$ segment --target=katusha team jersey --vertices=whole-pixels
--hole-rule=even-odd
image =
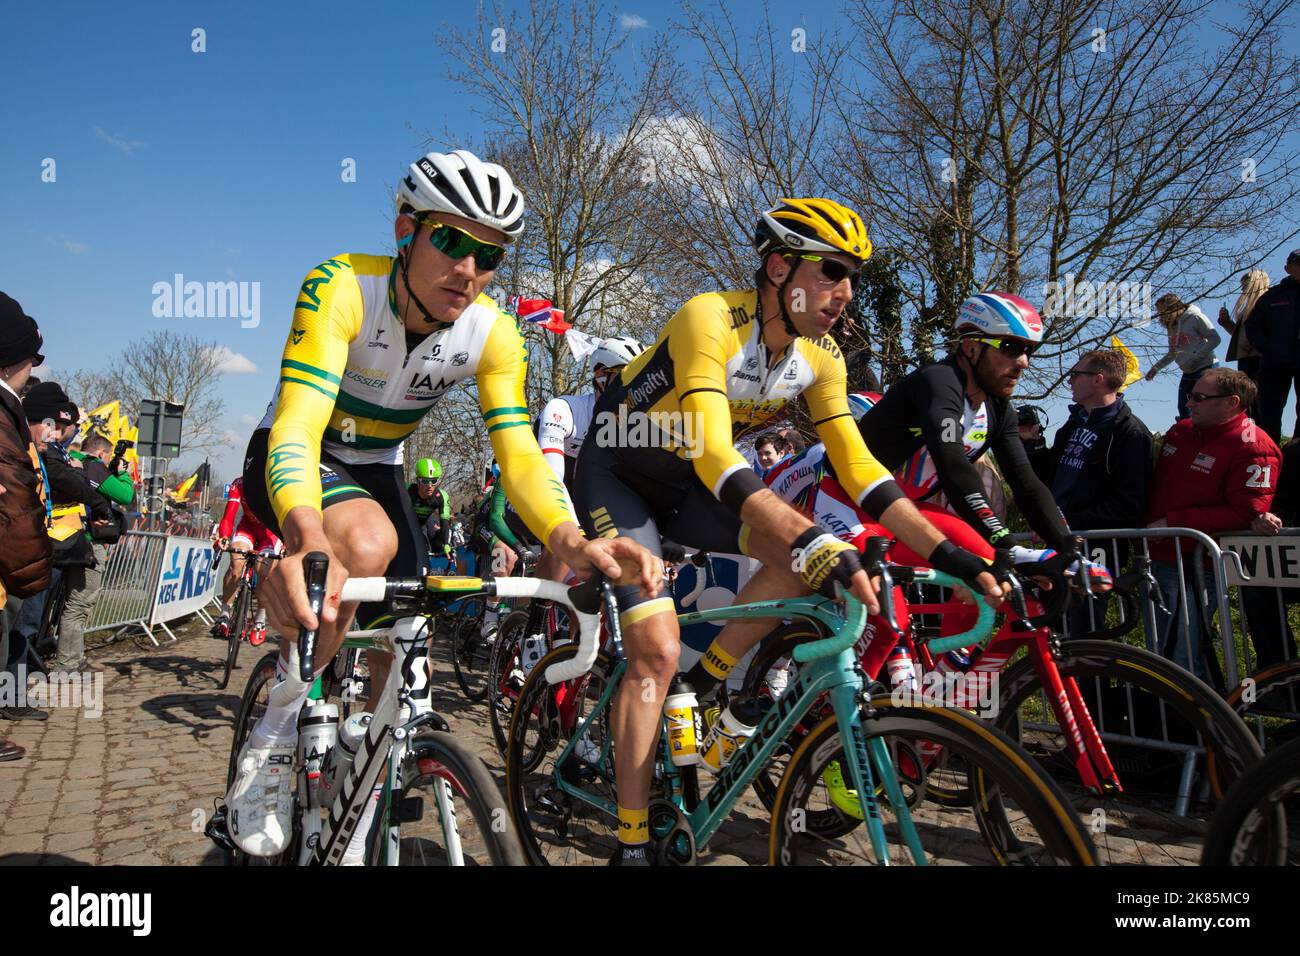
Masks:
[[[321,497],[319,465],[322,448],[337,461],[351,464],[402,463],[402,443],[439,399],[458,383],[475,380],[479,403],[508,494],[529,527],[543,542],[561,522],[574,520],[561,483],[554,477],[533,437],[524,397],[527,351],[515,321],[501,312],[490,298],[481,294],[453,323],[438,327],[408,351],[406,331],[395,307],[396,259],[382,256],[346,254],[325,261],[310,272],[302,284],[280,367],[280,380],[259,428],[269,428],[266,484],[277,520],[282,523],[290,509],[303,505],[319,509]]]

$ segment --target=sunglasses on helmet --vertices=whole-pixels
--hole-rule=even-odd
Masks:
[[[492,271],[499,267],[506,254],[506,249],[501,246],[483,242],[459,228],[430,219],[417,219],[418,223],[429,227],[429,241],[432,246],[454,261],[458,261],[472,254],[476,265],[480,271]]]
[[[1031,356],[1039,349],[1039,344],[1017,339],[1005,339],[972,337],[971,340],[991,346],[1010,358],[1017,359],[1022,356]]]
[[[852,290],[856,292],[861,281],[861,271],[846,265],[837,260],[811,254],[791,253],[786,258],[796,257],[802,260],[820,263],[823,281],[832,284],[838,283],[848,278]]]

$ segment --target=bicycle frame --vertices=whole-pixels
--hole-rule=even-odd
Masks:
[[[879,778],[890,805],[896,809],[900,830],[915,863],[925,865],[924,851],[884,741],[878,737],[868,742],[861,727],[864,713],[863,678],[851,644],[835,653],[812,661],[802,669],[761,721],[752,736],[735,752],[699,805],[686,815],[699,847],[708,842],[754,779],[820,695],[828,693],[838,723],[850,782],[856,790],[877,863],[889,865],[887,842],[877,800],[875,781]],[[854,625],[834,610],[833,602],[819,598],[795,598],[713,609],[678,616],[681,624],[741,618],[800,617],[816,620],[839,633]],[[584,737],[596,716],[604,711],[621,680],[627,661],[618,661],[599,701],[571,736],[556,763],[555,783],[561,791],[613,816],[617,814],[615,805],[565,781],[558,771]],[[662,771],[669,776],[681,773],[667,757],[666,735],[661,736]],[[602,748],[602,760],[607,756],[608,739]]]
[[[431,614],[420,613],[399,619],[382,628],[347,633],[342,646],[392,653],[394,664],[374,709],[371,722],[325,821],[310,801],[306,775],[299,766],[299,815],[303,825],[297,864],[339,865],[380,774],[388,767],[380,803],[391,809],[392,795],[404,791],[401,773],[413,733],[423,726],[440,721],[430,704],[431,668],[428,651],[431,640]],[[482,594],[485,598],[544,597],[558,600],[558,593],[548,593],[544,585],[567,596],[569,592],[560,585],[528,579],[488,579],[428,576],[417,584],[428,594],[434,593],[444,602]],[[441,775],[437,798],[447,850],[454,865],[464,864],[447,779]],[[342,600],[381,600],[387,592],[386,578],[351,579],[344,585]],[[390,866],[398,864],[399,840],[398,822],[390,813],[384,821],[383,861]],[[292,645],[290,667],[299,668],[297,645]],[[594,630],[596,615],[577,613]]]
[[[381,804],[387,808],[391,795],[402,791],[401,769],[412,733],[436,718],[429,700],[432,673],[427,653],[416,653],[428,649],[430,615],[401,618],[386,628],[348,633],[342,647],[374,650],[394,654],[394,666],[380,696],[365,736],[358,745],[357,754],[324,823],[307,800],[305,780],[300,778],[299,794],[303,825],[298,865],[339,865],[379,776],[388,767]],[[398,831],[391,820],[385,820],[384,863],[396,866]],[[463,862],[456,834],[447,830],[448,849],[457,865]],[[444,790],[439,793],[439,807],[446,821],[449,803]]]
[[[1056,665],[1052,645],[1054,638],[1049,628],[1042,627],[1027,631],[1012,630],[1013,618],[1009,616],[1003,625],[988,642],[976,647],[967,673],[999,674],[1018,649],[1026,647],[1033,666],[1043,686],[1048,703],[1064,733],[1076,770],[1085,789],[1097,796],[1124,791],[1075,679],[1061,675]],[[863,652],[862,657],[882,651],[887,653],[901,640],[926,674],[937,670],[937,655],[950,648],[950,638],[929,642],[916,640],[911,626],[905,626],[900,636],[884,625],[882,618],[875,618],[876,634]],[[917,614],[945,615],[955,610],[953,604],[909,604],[903,601],[908,617]],[[878,670],[867,675],[874,680],[880,675]],[[963,701],[951,702],[964,707]]]

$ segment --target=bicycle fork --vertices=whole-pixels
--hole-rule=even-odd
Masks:
[[[1114,791],[1122,792],[1122,787],[1074,677],[1063,677],[1055,664],[1055,659],[1047,645],[1047,638],[1040,633],[1035,642],[1034,665],[1048,698],[1048,702],[1063,732],[1074,758],[1074,765],[1086,790],[1098,796]]]
[[[840,728],[842,744],[849,773],[850,785],[855,788],[876,861],[879,865],[890,866],[887,840],[880,814],[875,778],[879,777],[887,800],[895,811],[901,833],[916,864],[926,865],[925,854],[884,738],[878,735],[867,741],[862,725],[864,706],[869,707],[869,701],[863,696],[861,679],[835,686],[830,692],[831,703]],[[851,650],[847,655],[851,666],[852,656]]]

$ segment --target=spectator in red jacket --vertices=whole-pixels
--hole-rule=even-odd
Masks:
[[[1145,516],[1148,528],[1187,527],[1212,535],[1244,529],[1269,510],[1280,472],[1281,456],[1276,443],[1245,414],[1256,396],[1257,388],[1246,373],[1217,367],[1204,373],[1188,395],[1189,418],[1181,420],[1166,434],[1154,477],[1154,491]],[[1168,608],[1155,614],[1163,653],[1203,678],[1209,676],[1200,646],[1203,629],[1202,610],[1216,608],[1217,592],[1213,575],[1206,575],[1208,594],[1205,601],[1191,600],[1182,608],[1182,596],[1196,594],[1191,557],[1194,542],[1183,540],[1184,578],[1180,582],[1174,540],[1154,541],[1151,546],[1152,568]]]

